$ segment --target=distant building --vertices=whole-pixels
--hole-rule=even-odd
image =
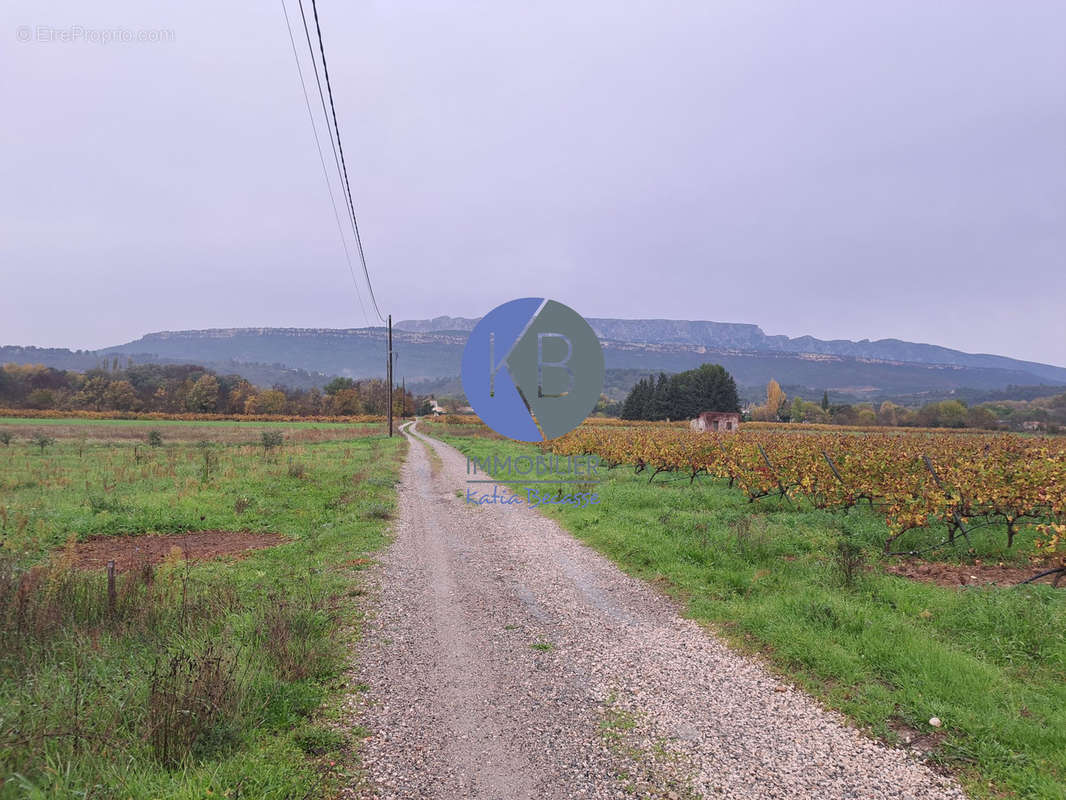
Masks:
[[[693,431],[734,432],[740,428],[741,415],[737,412],[716,412],[710,411],[701,413],[689,423]]]
[[[1022,426],[1023,430],[1030,431],[1037,431],[1043,429],[1043,423],[1039,421],[1035,420],[1030,420],[1026,421],[1023,421]]]

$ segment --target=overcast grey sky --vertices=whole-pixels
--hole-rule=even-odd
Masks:
[[[353,190],[377,296],[394,319],[447,315],[476,316],[515,296],[552,296],[588,316],[657,317],[758,323],[767,333],[855,339],[897,337],[1066,365],[1066,2],[1036,0],[635,2],[628,0],[441,2],[318,0]],[[303,102],[279,0],[250,3],[51,2],[7,1],[0,12],[0,271],[0,343],[100,348],[160,329],[243,326],[361,326]],[[45,41],[39,27],[168,31],[163,42]]]

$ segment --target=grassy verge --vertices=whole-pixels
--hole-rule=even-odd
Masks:
[[[0,797],[187,798],[220,797],[301,798],[328,795],[353,766],[355,743],[325,720],[341,693],[347,658],[345,635],[358,630],[359,572],[383,542],[392,508],[404,440],[365,435],[345,440],[302,441],[295,426],[291,441],[276,447],[210,441],[149,446],[119,441],[94,443],[60,440],[43,448],[15,440],[0,452]],[[109,600],[105,574],[78,570],[72,544],[57,554],[52,549],[95,534],[177,533],[194,530],[244,530],[280,532],[291,541],[269,549],[194,565],[179,558],[119,575],[114,597]],[[107,438],[97,427],[92,440]]]
[[[974,796],[1066,797],[1066,592],[1045,586],[949,589],[885,574],[879,564],[883,522],[861,508],[842,515],[795,507],[776,499],[750,504],[740,492],[703,480],[693,486],[661,475],[652,483],[626,466],[604,473],[597,505],[584,508],[552,507],[545,512],[630,573],[653,582],[682,601],[690,617],[711,624],[737,647],[760,654],[771,666],[881,738],[921,749],[933,761],[953,770]],[[422,428],[474,456],[491,452],[536,453],[535,447],[452,432],[441,424]],[[999,535],[974,538],[975,554],[945,553],[946,558],[1001,557]],[[924,534],[932,543],[944,532],[931,530]],[[938,729],[929,724],[933,717],[943,722]]]
[[[287,430],[307,428],[323,428],[338,427],[348,424],[362,425],[373,424],[380,428],[379,423],[341,423],[313,421],[279,421],[250,419],[246,421],[233,419],[188,421],[177,419],[98,419],[74,417],[24,417],[0,416],[0,426],[66,426],[99,428],[103,429],[131,427],[149,429],[159,427],[173,428],[177,430],[193,427],[229,427],[245,429],[254,428],[279,428]]]

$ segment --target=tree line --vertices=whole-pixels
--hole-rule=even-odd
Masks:
[[[972,405],[955,399],[928,403],[920,407],[910,407],[891,402],[831,403],[828,391],[823,391],[820,403],[797,397],[789,398],[775,379],[767,384],[765,402],[744,409],[743,420],[814,423],[862,426],[1037,430],[1055,433],[1066,430],[1066,393],[1024,400],[1001,400]],[[702,411],[740,411],[740,405],[735,381],[721,365],[705,364],[697,369],[671,375],[661,373],[640,378],[620,406],[620,418],[628,420],[678,420],[695,418]],[[612,409],[602,403],[598,410],[610,414]]]
[[[1024,401],[1000,401],[971,405],[959,400],[948,400],[928,403],[916,408],[904,406],[887,400],[879,403],[863,402],[850,404],[830,403],[828,392],[824,390],[820,404],[795,397],[790,401],[776,381],[771,380],[767,387],[766,402],[749,410],[748,417],[753,420],[869,426],[947,428],[968,428],[990,430],[1045,430],[1049,432],[1059,432],[1066,427],[1066,393]]]
[[[385,380],[336,378],[321,389],[293,389],[279,385],[268,388],[259,387],[238,375],[220,375],[202,366],[145,364],[111,369],[98,368],[80,372],[35,365],[4,364],[0,371],[0,406],[16,409],[117,411],[179,413],[215,413],[231,415],[283,414],[296,416],[386,414],[388,409],[387,386]],[[421,409],[414,396],[397,388],[394,392],[394,414],[410,416]]]
[[[730,374],[722,366],[715,364],[704,364],[697,368],[668,376],[664,373],[640,379],[625,399],[620,415],[623,420],[670,420],[690,419],[705,411],[740,412],[739,399],[736,383]]]

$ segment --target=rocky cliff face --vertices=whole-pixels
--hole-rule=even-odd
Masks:
[[[809,387],[819,396],[824,389],[864,398],[950,392],[960,388],[991,390],[1009,386],[1066,385],[1066,369],[992,355],[970,354],[937,346],[891,339],[876,341],[819,340],[812,337],[767,336],[757,325],[700,321],[593,318],[588,320],[602,340],[608,368],[646,373],[683,371],[706,363],[719,363],[731,372],[741,386],[764,386],[770,378],[795,386]],[[154,332],[126,344],[93,352],[15,347],[0,348],[0,361],[43,364],[86,370],[109,358],[130,356],[138,363],[196,363],[227,372],[254,374],[260,382],[305,385],[324,376],[372,377],[385,374],[385,333],[383,327],[343,329],[301,328],[236,328]],[[459,374],[462,350],[476,319],[440,317],[430,320],[399,322],[394,333],[397,375],[407,380],[453,378]]]
[[[934,345],[891,339],[873,341],[822,340],[809,336],[792,338],[785,336],[769,336],[755,324],[655,319],[631,320],[607,318],[588,318],[590,324],[602,340],[652,345],[694,345],[720,351],[737,351],[755,353],[813,354],[914,364],[961,366],[1022,372],[1053,383],[1066,383],[1066,368],[986,354],[971,354]],[[420,332],[472,330],[477,319],[439,317],[431,320],[405,321],[395,324],[398,329]]]

